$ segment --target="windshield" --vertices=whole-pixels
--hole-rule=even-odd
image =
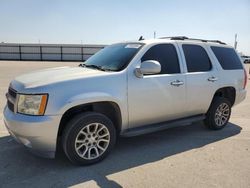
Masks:
[[[138,43],[123,43],[121,44],[116,44],[108,46],[98,52],[87,60],[82,66],[97,68],[100,70],[117,71],[123,70],[128,64],[136,54],[142,46],[144,44]]]

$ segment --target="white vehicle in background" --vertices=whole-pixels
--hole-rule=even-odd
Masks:
[[[207,128],[218,130],[226,126],[229,120],[232,107],[245,99],[247,76],[240,58],[233,48],[219,41],[192,39],[185,37],[169,37],[160,39],[125,42],[107,46],[78,67],[65,67],[42,70],[19,76],[12,81],[7,94],[7,104],[4,110],[4,122],[10,134],[18,141],[34,152],[47,157],[54,157],[58,147],[62,146],[65,153],[71,162],[80,165],[95,163],[105,158],[114,146],[118,136],[133,136],[161,130],[175,126],[190,124],[195,121],[203,121]]]
[[[241,56],[242,59],[245,64],[250,63],[250,56]]]

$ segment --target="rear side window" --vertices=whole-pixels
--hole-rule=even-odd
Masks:
[[[161,70],[160,74],[169,74],[180,73],[180,69],[179,64],[177,53],[175,47],[171,44],[159,44],[150,48],[144,55],[141,60],[142,62],[148,60],[154,60],[158,61],[161,65]]]
[[[212,46],[211,48],[216,57],[220,64],[223,69],[226,70],[243,69],[243,67],[239,58],[236,53],[234,49],[230,48],[228,48]]]
[[[184,44],[182,46],[184,53],[186,61],[188,72],[205,72],[211,70],[212,66],[211,67],[211,62],[204,48],[198,45],[194,45]]]

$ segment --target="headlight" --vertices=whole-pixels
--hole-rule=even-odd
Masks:
[[[27,95],[19,94],[19,97],[17,111],[19,113],[31,115],[44,115],[46,106],[47,104],[47,100],[48,96],[47,94],[39,95]]]

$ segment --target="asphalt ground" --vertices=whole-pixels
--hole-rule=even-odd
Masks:
[[[223,130],[217,131],[212,131],[205,129],[201,121],[185,127],[179,127],[155,133],[129,138],[120,138],[117,143],[115,148],[111,154],[103,161],[97,164],[90,166],[77,167],[72,165],[67,159],[61,151],[55,159],[46,159],[35,156],[29,152],[21,145],[16,143],[9,135],[4,126],[2,112],[6,101],[5,96],[9,83],[15,76],[34,70],[51,67],[64,66],[76,66],[80,63],[68,62],[38,62],[0,61],[0,187],[92,187],[105,187],[109,188],[116,187],[149,187],[166,188],[175,187],[206,188],[217,187],[250,188],[250,80],[248,80],[247,88],[249,92],[245,101],[237,106],[233,108],[232,115],[229,123]],[[249,64],[246,69],[249,70]]]

